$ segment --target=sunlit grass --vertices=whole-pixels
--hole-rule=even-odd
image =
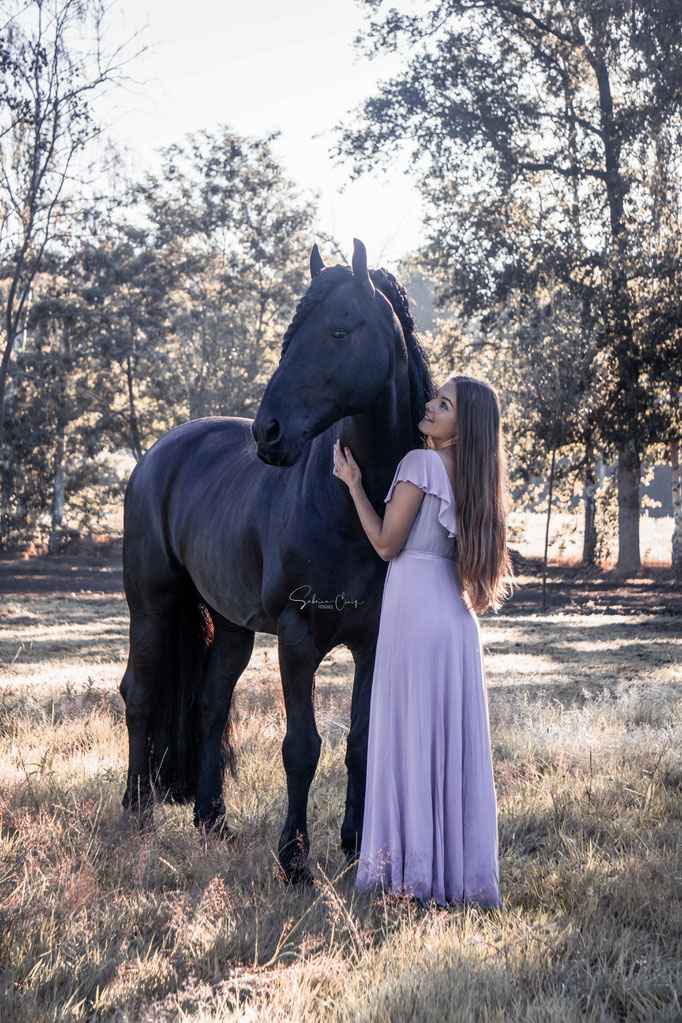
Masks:
[[[2,608],[0,728],[0,1019],[13,1021],[422,1020],[494,1021],[673,1020],[680,1019],[682,747],[682,618],[672,615],[514,614],[482,617],[498,810],[503,908],[485,914],[477,908],[440,910],[391,898],[357,896],[338,843],[345,793],[344,756],[353,668],[349,651],[340,647],[325,658],[317,676],[316,707],[323,748],[310,799],[311,858],[316,880],[310,889],[285,889],[275,879],[274,856],[287,794],[280,750],[285,719],[274,638],[260,635],[237,692],[235,740],[239,755],[238,777],[225,783],[227,809],[236,836],[230,844],[195,832],[189,807],[157,808],[155,831],[141,835],[120,809],[127,740],[118,686],[127,653],[127,610],[122,598],[105,595],[96,603],[62,595],[6,601]]]

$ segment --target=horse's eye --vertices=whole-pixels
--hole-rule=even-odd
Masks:
[[[342,340],[349,332],[348,330],[341,328],[332,329],[332,335],[333,339],[338,340]]]

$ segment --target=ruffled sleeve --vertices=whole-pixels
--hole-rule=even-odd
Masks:
[[[430,449],[414,449],[407,452],[398,465],[392,482],[384,502],[389,502],[396,483],[400,481],[411,481],[426,493],[436,496],[439,500],[438,520],[446,528],[449,537],[454,538],[457,534],[456,511],[454,498],[447,471],[439,455]]]

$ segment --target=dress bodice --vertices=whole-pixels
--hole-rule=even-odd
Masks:
[[[389,502],[396,483],[400,481],[410,481],[424,491],[425,495],[402,550],[408,550],[434,554],[456,559],[456,543],[457,529],[455,500],[447,470],[438,452],[431,449],[413,449],[408,452],[399,463],[384,502]]]

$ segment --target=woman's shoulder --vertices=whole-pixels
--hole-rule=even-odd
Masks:
[[[396,468],[396,475],[405,474],[424,480],[433,472],[431,460],[432,453],[427,448],[414,448],[406,452],[399,461]]]
[[[432,448],[415,448],[410,450],[404,455],[399,464],[400,467],[415,466],[429,469],[439,460],[450,476],[454,468],[454,464],[451,456],[446,454],[444,455]]]
[[[425,489],[431,474],[428,455],[425,449],[414,448],[404,454],[396,466],[393,482],[386,500],[390,497],[394,486],[400,481],[408,481],[414,483],[421,488]]]
[[[431,490],[433,486],[440,478],[440,473],[435,464],[435,459],[440,457],[435,450],[427,448],[414,448],[405,453],[397,465],[395,472],[394,482],[405,479],[415,483],[422,488]]]
[[[413,462],[416,464],[428,460],[432,454],[437,453],[431,449],[425,448],[413,448],[406,452],[399,464],[407,462]]]
[[[450,537],[456,536],[457,531],[454,494],[447,467],[441,455],[433,448],[414,448],[405,454],[397,467],[391,487],[384,501],[389,500],[398,481],[404,480],[414,483],[427,494],[431,494],[438,499],[438,519],[447,530]],[[442,469],[437,468],[436,459],[441,462]]]

